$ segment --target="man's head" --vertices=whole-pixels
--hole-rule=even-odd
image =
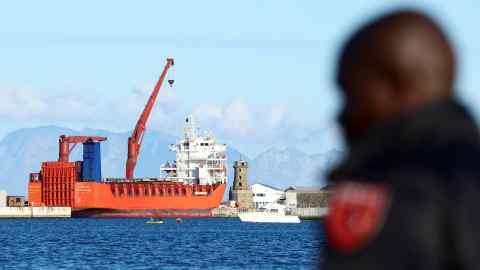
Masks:
[[[450,97],[453,93],[453,83],[455,75],[455,56],[447,38],[440,28],[428,17],[419,13],[411,11],[400,11],[382,17],[364,26],[351,37],[344,47],[339,60],[337,79],[344,96],[345,103],[340,118],[348,144],[359,137],[368,129],[401,114],[406,113],[434,100]]]

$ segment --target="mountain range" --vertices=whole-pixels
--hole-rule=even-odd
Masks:
[[[335,149],[321,154],[309,155],[295,148],[288,147],[284,149],[272,148],[260,154],[251,162],[249,180],[253,183],[262,183],[285,189],[290,186],[321,186],[325,185],[326,175],[337,162],[341,159],[343,152]]]
[[[109,139],[102,143],[102,171],[103,177],[122,177],[124,173],[127,139],[130,133],[126,132],[122,133],[111,132],[106,130],[85,129],[80,131],[54,126],[20,129],[10,133],[0,141],[0,155],[2,159],[0,166],[0,189],[5,189],[9,194],[26,195],[29,172],[38,172],[42,161],[52,161],[58,159],[58,137],[63,134],[70,135],[93,135],[104,136]],[[233,162],[241,157],[249,163],[249,175],[250,183],[262,183],[282,188],[290,186],[322,186],[325,173],[341,156],[342,151],[332,150],[326,153],[314,155],[309,155],[294,148],[272,148],[260,154],[254,159],[249,158],[234,147],[229,144],[227,154],[229,162],[229,186],[233,181]],[[169,151],[167,145],[177,142],[178,138],[155,130],[148,130],[145,135],[136,170],[136,177],[153,177],[158,175],[160,165],[166,161],[175,159],[174,153]],[[71,153],[70,160],[81,160],[81,146],[77,146]]]

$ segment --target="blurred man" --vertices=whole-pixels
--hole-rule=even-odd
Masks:
[[[364,26],[350,38],[343,49],[338,66],[338,82],[344,97],[344,105],[340,120],[349,149],[347,159],[333,172],[331,182],[334,186],[329,215],[325,224],[328,242],[323,269],[480,269],[480,208],[480,168],[479,134],[474,121],[466,109],[453,98],[453,86],[455,75],[455,57],[449,41],[438,25],[425,15],[411,11],[400,11],[386,15]]]

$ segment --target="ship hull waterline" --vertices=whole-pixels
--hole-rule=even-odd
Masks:
[[[115,209],[93,208],[89,208],[87,209],[76,209],[72,211],[72,217],[75,218],[208,218],[212,217],[212,213],[211,209],[195,209],[189,210],[167,209],[134,209],[136,210],[128,209]]]

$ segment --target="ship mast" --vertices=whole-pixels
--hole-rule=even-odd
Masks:
[[[186,122],[187,124],[185,128],[185,139],[188,145],[189,145],[188,149],[184,149],[187,151],[187,178],[189,182],[190,180],[191,174],[190,169],[191,171],[190,164],[190,155],[191,147],[190,143],[194,141],[196,139],[196,135],[195,124],[193,116],[189,115],[188,117],[187,115]]]
[[[137,162],[140,151],[140,149],[143,138],[148,120],[152,110],[155,103],[161,87],[169,69],[174,65],[174,60],[171,58],[167,58],[167,62],[159,79],[144,109],[137,122],[136,126],[131,135],[128,139],[128,155],[126,163],[126,172],[125,177],[128,179],[133,179],[135,167]],[[167,81],[172,86],[174,82],[173,79]]]

